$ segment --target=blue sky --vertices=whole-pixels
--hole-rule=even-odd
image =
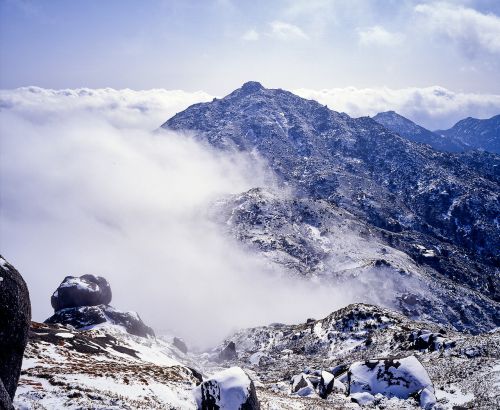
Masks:
[[[456,91],[500,94],[500,2],[495,0],[460,0],[444,2],[407,0],[278,0],[274,1],[198,0],[110,0],[64,1],[0,0],[0,89],[32,85],[49,88],[104,87],[141,89],[160,88],[204,91],[216,95],[223,95],[251,78],[271,87],[316,89],[339,87],[422,87],[437,85]]]

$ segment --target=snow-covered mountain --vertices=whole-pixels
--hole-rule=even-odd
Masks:
[[[456,143],[464,146],[468,149],[479,149],[495,153],[500,154],[500,114],[487,119],[478,119],[469,117],[458,122],[451,128],[447,130],[441,130],[435,131],[435,133]]]
[[[458,142],[439,134],[433,132],[400,115],[394,111],[389,111],[385,112],[379,113],[373,117],[374,120],[382,125],[386,128],[412,141],[429,145],[435,149],[440,151],[459,152],[466,150],[468,147]]]
[[[162,128],[191,132],[217,149],[242,151],[265,159],[290,195],[256,190],[223,200],[216,212],[235,237],[257,248],[273,260],[300,274],[320,274],[329,278],[342,275],[353,266],[355,276],[367,266],[378,264],[410,277],[427,278],[417,282],[425,283],[423,296],[416,296],[411,280],[397,278],[390,307],[396,307],[413,317],[443,319],[460,329],[485,330],[499,325],[500,278],[498,272],[500,257],[499,182],[487,172],[454,154],[435,151],[430,147],[407,140],[369,118],[355,119],[283,90],[266,89],[259,83],[249,82],[222,99],[194,105],[167,121]],[[442,309],[431,301],[435,297],[441,298]]]

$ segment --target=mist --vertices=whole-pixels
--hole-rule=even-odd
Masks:
[[[290,278],[259,255],[243,248],[236,240],[227,236],[209,217],[210,206],[216,199],[258,186],[274,188],[274,177],[261,159],[240,154],[216,152],[187,135],[168,132],[152,133],[148,110],[130,110],[128,105],[99,105],[100,110],[89,109],[88,102],[60,108],[36,94],[37,98],[23,104],[4,105],[0,115],[1,130],[0,195],[0,251],[23,275],[30,289],[34,321],[42,321],[51,315],[50,296],[65,276],[91,273],[104,276],[109,280],[113,293],[112,305],[121,310],[134,310],[159,334],[172,334],[184,337],[193,345],[204,347],[215,344],[235,329],[275,322],[298,322],[310,317],[322,317],[356,299],[355,295],[322,284]]]

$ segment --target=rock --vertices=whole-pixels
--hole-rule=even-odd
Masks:
[[[296,394],[300,396],[308,396],[315,393],[314,387],[312,383],[307,375],[303,373],[293,376],[291,380],[291,393]]]
[[[235,343],[231,341],[228,344],[219,354],[219,360],[223,361],[237,359],[237,354],[236,350]]]
[[[13,409],[12,402],[16,391],[21,369],[23,355],[28,339],[28,335],[31,318],[31,308],[29,294],[26,284],[17,270],[0,255],[0,408],[5,409]]]
[[[183,339],[176,337],[174,337],[173,341],[173,345],[179,350],[183,353],[186,354],[188,351],[187,345],[185,343]]]
[[[402,399],[406,399],[410,397],[422,397],[421,401],[426,406],[423,408],[429,408],[429,403],[435,401],[433,385],[425,369],[417,359],[413,356],[400,359],[379,359],[353,363],[349,368],[347,380],[348,388],[348,395],[354,398],[358,401],[360,398],[364,401],[366,392],[373,396],[377,394],[381,394],[389,398],[396,397]],[[362,393],[363,397],[357,397]]]
[[[194,393],[199,409],[204,410],[260,410],[260,405],[258,401],[254,384],[245,372],[240,367],[231,367],[216,374],[202,383],[194,389]]]
[[[320,381],[318,387],[318,393],[321,398],[326,399],[330,393],[332,393],[334,385],[334,375],[328,372],[324,371],[322,371]]]
[[[136,312],[123,312],[108,305],[99,305],[97,306],[85,306],[68,308],[57,311],[54,315],[47,319],[44,323],[53,324],[58,323],[64,325],[70,325],[77,329],[83,329],[106,323],[124,328],[130,334],[143,337],[154,336],[155,334],[152,328],[148,327],[142,320]]]
[[[111,288],[107,280],[103,277],[92,275],[83,275],[79,277],[67,276],[54,293],[51,298],[51,304],[55,311],[67,308],[86,306],[106,305],[110,303],[112,298]]]
[[[412,345],[412,348],[418,350],[427,350],[431,352],[436,351],[450,347],[454,344],[450,341],[445,339],[442,334],[438,333],[433,333],[427,330],[419,330],[411,333],[409,339]]]

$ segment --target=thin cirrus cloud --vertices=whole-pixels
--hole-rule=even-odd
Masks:
[[[474,9],[455,5],[449,3],[439,2],[440,3],[420,4],[414,7],[415,12],[425,18],[424,24],[431,33],[452,41],[469,57],[475,57],[480,49],[490,53],[500,53],[500,18],[493,13],[484,14]]]
[[[295,25],[285,22],[277,20],[270,23],[270,29],[271,27],[270,35],[275,38],[283,40],[302,39],[309,39],[308,35],[299,27]]]
[[[277,20],[276,20],[269,23],[269,30],[262,32],[263,35],[269,38],[273,38],[279,40],[306,40],[310,38],[299,26],[289,23]],[[256,41],[262,38],[261,33],[254,28],[252,28],[243,33],[241,39],[245,41]]]
[[[401,44],[404,40],[404,35],[400,33],[396,33],[388,31],[383,27],[379,25],[374,26],[363,29],[358,29],[358,41],[360,45],[365,46],[396,46]]]
[[[259,40],[260,36],[260,34],[254,29],[249,29],[243,34],[242,39],[246,41],[255,41]]]

